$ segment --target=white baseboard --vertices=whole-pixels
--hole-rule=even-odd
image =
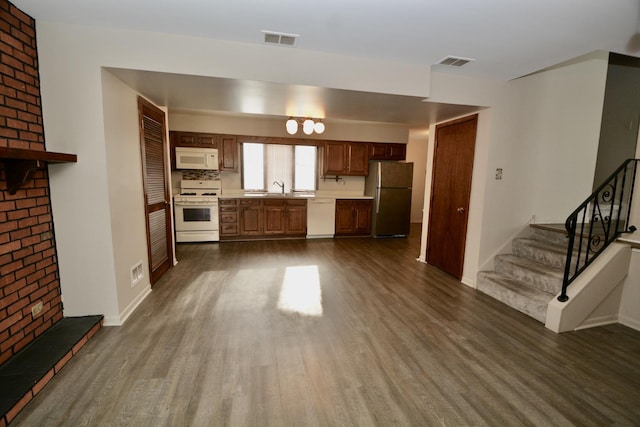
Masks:
[[[477,289],[477,282],[475,279],[467,277],[463,277],[460,282],[472,288]]]
[[[135,310],[140,304],[151,292],[151,286],[147,285],[139,295],[121,312],[119,316],[104,316],[103,326],[121,326],[125,323],[128,318]]]
[[[120,316],[105,316],[103,320],[103,326],[108,326],[106,327],[115,326],[121,326],[122,324]]]
[[[640,320],[636,319],[626,316],[619,316],[619,320],[618,318],[619,323],[623,325],[639,331],[640,331]]]
[[[611,314],[613,315],[608,315],[596,317],[588,319],[583,323],[577,327],[576,326],[576,330],[586,329],[595,327],[618,323],[618,318],[617,314]]]
[[[123,311],[120,315],[121,325],[123,325],[129,317],[135,310],[144,299],[150,294],[152,290],[149,283],[144,289]]]

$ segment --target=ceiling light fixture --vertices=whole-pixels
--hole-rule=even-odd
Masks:
[[[301,120],[302,122],[302,127],[303,131],[306,135],[310,135],[313,133],[322,134],[325,130],[325,125],[320,120],[316,121],[310,118],[302,119],[298,119],[290,116],[286,123],[286,129],[287,133],[293,135],[297,133],[299,126]]]
[[[310,119],[305,119],[303,123],[303,132],[307,135],[309,135],[313,133],[314,127],[314,121]]]
[[[292,117],[287,120],[286,125],[286,129],[288,133],[292,135],[297,133],[298,129],[298,124],[297,120]]]

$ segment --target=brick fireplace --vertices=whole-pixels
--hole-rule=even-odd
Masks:
[[[0,162],[0,366],[62,318],[62,305],[51,208],[48,174],[46,169],[37,169],[32,180],[11,196],[7,190],[5,162]],[[0,0],[0,147],[4,147],[45,151],[45,142],[41,106],[35,21],[6,0]],[[41,302],[43,309],[34,315],[31,310]]]
[[[0,377],[6,379],[0,382],[0,427],[6,426],[67,363],[102,326],[102,315],[64,319],[51,204],[47,162],[76,161],[76,155],[46,152],[41,104],[35,21],[7,0],[0,0]]]

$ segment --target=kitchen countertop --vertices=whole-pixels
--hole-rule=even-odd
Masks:
[[[306,192],[294,193],[286,193],[283,195],[280,193],[257,193],[245,192],[242,190],[223,190],[223,191],[219,198],[224,199],[236,198],[259,199],[269,198],[302,199],[318,199],[322,198],[337,199],[373,199],[373,196],[366,196],[356,192],[350,192],[346,191],[342,192],[331,192],[321,191],[305,193]]]

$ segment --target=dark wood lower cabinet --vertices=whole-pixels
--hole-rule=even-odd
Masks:
[[[307,204],[306,200],[288,200],[285,221],[285,234],[290,235],[306,235],[307,231]]]
[[[242,198],[238,199],[221,199],[219,204],[220,236],[222,240],[234,240],[283,237],[301,237],[306,236],[307,215],[306,200],[278,198],[270,199],[251,199]]]
[[[248,200],[242,199],[240,202],[240,216],[239,220],[240,228],[239,226],[240,235],[246,236],[257,235],[262,235],[264,230],[263,223],[263,214],[260,200]]]
[[[264,224],[264,235],[285,234],[285,221],[286,209],[285,200],[274,199],[274,200],[263,200]]]
[[[238,199],[219,199],[219,231],[221,239],[239,235],[239,226]]]
[[[367,199],[336,199],[335,232],[336,237],[337,236],[371,235],[371,230],[372,201]]]

